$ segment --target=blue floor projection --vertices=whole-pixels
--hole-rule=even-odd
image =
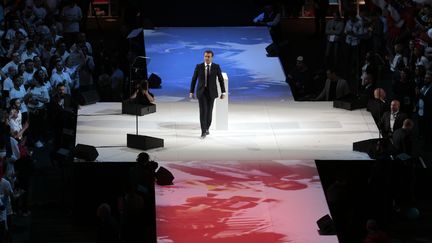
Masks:
[[[150,59],[148,66],[148,73],[157,73],[162,79],[162,89],[151,90],[155,95],[169,101],[183,101],[187,100],[191,78],[196,64],[203,62],[203,53],[207,48],[215,52],[214,62],[220,64],[222,72],[226,72],[229,78],[229,87],[230,101],[241,102],[261,101],[265,100],[280,101],[287,100],[292,97],[289,87],[285,81],[285,76],[279,59],[274,57],[267,57],[265,49],[271,42],[267,27],[173,27],[171,28],[158,28],[154,30],[145,30],[145,40],[146,54]]]

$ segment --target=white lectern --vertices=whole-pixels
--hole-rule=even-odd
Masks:
[[[211,126],[217,130],[228,130],[228,114],[229,88],[228,90],[229,85],[228,84],[229,82],[227,74],[223,72],[222,75],[224,79],[225,88],[226,92],[225,98],[222,100],[218,97],[215,101],[213,112],[213,121]],[[218,80],[216,81],[219,95],[222,93],[220,87]]]

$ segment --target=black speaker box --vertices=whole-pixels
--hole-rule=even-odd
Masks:
[[[322,235],[335,235],[336,233],[336,231],[334,223],[330,216],[327,213],[326,215],[320,218],[317,222],[317,224],[319,228],[319,234]]]
[[[359,109],[366,108],[367,104],[367,100],[361,99],[359,98],[353,97],[351,98],[347,98],[336,100],[333,103],[333,107],[335,108],[339,108],[347,110],[354,110]]]
[[[95,161],[99,154],[94,146],[81,144],[77,144],[74,150],[74,157],[80,159],[87,161]]]
[[[156,111],[156,106],[155,104],[147,105],[136,104],[134,103],[125,101],[125,102],[122,103],[122,114],[126,114],[142,116],[152,113],[155,113]]]
[[[153,73],[152,73],[148,79],[149,88],[161,88],[161,84],[162,82],[161,78],[157,75]]]
[[[93,104],[99,101],[100,99],[99,95],[96,90],[87,90],[89,91],[84,91],[80,93],[79,98],[79,104],[82,105],[88,105]]]
[[[267,56],[271,57],[275,57],[278,56],[279,52],[279,49],[277,45],[278,44],[272,43],[265,48],[267,52]]]
[[[127,147],[132,148],[138,149],[145,150],[162,147],[164,147],[164,140],[159,138],[142,135],[132,134],[127,134]]]
[[[173,185],[174,176],[173,175],[169,170],[161,166],[157,171],[155,176],[156,178],[156,183],[159,185]]]

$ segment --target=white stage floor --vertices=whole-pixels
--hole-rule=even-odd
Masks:
[[[254,160],[333,159],[337,160],[356,159],[370,159],[366,154],[352,151],[352,143],[356,141],[378,137],[378,131],[369,112],[362,110],[350,111],[332,108],[332,102],[315,102],[275,101],[267,102],[263,101],[252,103],[229,103],[229,129],[224,131],[210,130],[210,136],[203,140],[200,139],[198,105],[197,101],[185,102],[162,102],[158,101],[156,113],[144,116],[139,118],[139,134],[163,138],[166,147],[147,151],[153,159],[160,161],[231,160]],[[126,133],[135,133],[135,116],[129,115],[121,115],[121,103],[98,103],[80,108],[78,119],[76,143],[92,145],[96,147],[99,153],[98,161],[135,161],[136,157],[140,150],[126,148]]]

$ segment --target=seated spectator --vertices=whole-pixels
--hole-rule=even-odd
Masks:
[[[370,99],[369,100],[367,106],[367,110],[370,111],[373,118],[377,126],[378,125],[379,125],[381,119],[384,113],[389,110],[389,107],[386,101],[386,94],[383,88],[378,88],[374,90],[374,98]]]
[[[300,98],[311,93],[311,86],[312,78],[310,72],[308,68],[304,62],[304,60],[303,56],[298,56],[296,60],[296,65],[294,69],[288,74],[288,78],[287,80],[291,87],[294,94],[295,94],[296,98]]]
[[[350,94],[350,89],[347,82],[343,79],[339,77],[336,73],[334,69],[328,69],[327,72],[327,79],[324,88],[321,92],[316,98],[315,100],[319,100],[332,101],[338,99],[340,99],[346,97]]]
[[[384,138],[391,138],[393,134],[393,132],[402,127],[403,123],[404,120],[408,118],[408,116],[404,113],[400,111],[400,102],[397,100],[393,100],[390,105],[390,111],[385,112],[382,117],[380,122],[380,126],[379,126],[381,133]]]
[[[410,155],[412,155],[412,151],[413,139],[412,131],[414,124],[412,120],[410,119],[405,119],[403,122],[403,126],[395,131],[392,136],[392,140],[396,155],[399,154],[404,153]]]
[[[376,221],[372,219],[369,219],[366,224],[367,234],[366,238],[364,242],[365,243],[390,243],[391,241],[390,237],[378,227],[378,225]]]

